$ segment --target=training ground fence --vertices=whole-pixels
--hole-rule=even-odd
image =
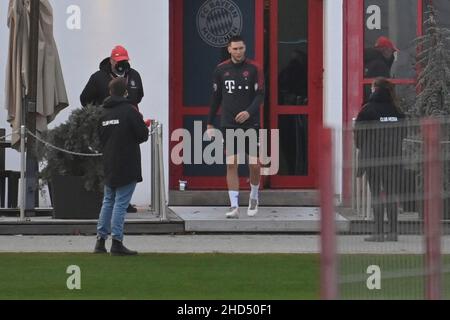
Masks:
[[[382,118],[375,123],[354,122],[350,127],[338,132],[330,129],[322,129],[320,156],[321,160],[320,181],[322,214],[321,225],[321,296],[325,299],[450,299],[450,118],[436,117],[431,119],[410,119]],[[343,168],[334,167],[334,135],[341,135],[344,142]],[[343,171],[343,200],[337,204],[334,200],[334,179],[338,169]],[[341,225],[337,233],[336,221],[347,223],[344,231]]]

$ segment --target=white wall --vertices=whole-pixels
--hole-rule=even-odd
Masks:
[[[169,77],[168,73],[169,45],[169,5],[167,0],[50,0],[54,13],[54,35],[59,51],[64,76],[70,104],[69,108],[60,113],[56,119],[49,127],[53,127],[65,121],[73,110],[80,107],[79,96],[91,74],[98,70],[98,66],[101,60],[108,56],[115,45],[120,44],[128,49],[132,66],[140,72],[143,80],[145,96],[139,108],[146,118],[156,118],[164,124],[165,128],[164,137],[168,138],[168,103]],[[149,143],[141,146],[142,154],[143,172],[144,182],[138,185],[132,203],[140,205],[150,204],[150,146]],[[7,128],[4,91],[5,72],[4,68],[7,58],[4,50],[0,57],[0,106],[0,126]],[[0,0],[0,42],[3,48],[7,47],[9,32],[6,23],[8,0]],[[77,5],[81,10],[81,30],[70,30],[66,23],[70,15],[66,11],[70,5]],[[14,169],[19,169],[19,159],[17,151],[7,150],[7,168]],[[168,143],[165,141],[165,163],[168,163]],[[168,177],[166,173],[166,187]]]
[[[324,3],[324,67],[325,71],[324,78],[324,124],[334,129],[336,133],[335,138],[335,157],[336,179],[335,190],[337,194],[342,194],[342,130],[343,108],[343,0],[326,0]]]

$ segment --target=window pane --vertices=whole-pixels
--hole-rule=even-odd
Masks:
[[[308,116],[302,115],[284,115],[279,117],[280,142],[280,152],[279,156],[280,160],[280,165],[279,176],[308,176]]]
[[[254,60],[255,52],[254,40],[255,36],[255,18],[254,14],[255,10],[255,2],[246,0],[232,0],[239,10],[239,14],[242,15],[242,25],[236,20],[231,19],[232,11],[227,9],[219,9],[207,10],[204,0],[185,0],[183,3],[184,8],[183,19],[183,26],[179,26],[183,31],[183,98],[184,106],[189,107],[197,107],[208,106],[210,102],[212,89],[212,77],[214,69],[220,62],[230,58],[226,46],[227,39],[234,33],[233,28],[237,26],[242,30],[241,35],[245,38],[247,47],[247,56]],[[205,13],[205,16],[200,15],[199,12]],[[208,39],[214,39],[209,42]],[[223,7],[218,5],[215,7]],[[203,25],[203,29],[199,28]]]
[[[414,57],[415,49],[413,43],[417,33],[417,0],[397,0],[393,1],[379,0],[364,0],[364,30],[365,34],[364,67],[364,72],[365,78],[371,78],[379,76],[394,78],[415,78],[414,63]],[[398,53],[394,53],[395,49],[399,49]],[[380,37],[386,37],[380,41]]]
[[[433,0],[432,2],[434,6],[438,15],[440,25],[443,27],[450,28],[450,1],[448,0]],[[424,19],[427,19],[428,6],[431,2],[430,0],[424,0]]]
[[[279,79],[278,77],[279,101],[279,105],[306,105],[308,98],[308,0],[284,0],[278,2],[278,54],[279,56],[278,61]]]

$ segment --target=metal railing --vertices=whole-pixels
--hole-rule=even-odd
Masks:
[[[360,150],[355,147],[353,135],[352,137],[352,163],[355,165],[352,165],[352,209],[357,215],[359,217],[365,220],[369,220],[373,218],[371,199],[371,195],[369,186],[366,175],[358,176],[357,172],[359,167],[359,160]],[[354,129],[354,119],[352,129],[352,134]]]
[[[157,121],[153,121],[150,126],[151,154],[151,210],[160,217],[160,221],[168,221],[168,215],[167,217],[168,207],[165,186],[165,176],[163,150],[163,125]],[[60,151],[79,156],[103,156],[99,153],[89,154],[77,153],[55,146],[45,141],[28,131],[25,126],[21,126],[20,135],[21,139],[20,150],[21,154],[20,173],[20,195],[19,199],[20,219],[22,221],[26,221],[25,212],[26,188],[25,180],[26,178],[26,141],[29,135],[47,147],[56,149]]]
[[[167,221],[168,219],[167,215],[168,207],[166,196],[163,151],[163,125],[157,121],[153,121],[150,127],[151,151],[151,210],[159,215],[161,221]]]
[[[398,192],[398,202],[402,204],[399,208],[400,212],[411,213],[417,213],[422,217],[423,196],[420,192],[423,188],[423,184],[424,166],[426,163],[423,149],[424,145],[421,126],[419,121],[414,119],[405,121],[404,128],[408,134],[401,141],[401,156],[391,158],[374,160],[372,165],[379,166],[399,166],[400,173],[398,184],[400,189]],[[345,166],[351,166],[352,182],[352,192],[351,203],[352,211],[360,218],[370,221],[373,217],[373,205],[372,196],[367,177],[367,174],[358,172],[358,168],[367,166],[369,164],[361,161],[360,152],[362,151],[356,148],[354,136],[355,129],[354,124],[351,129],[352,133],[352,158],[351,163]],[[450,150],[450,141],[448,140],[450,124],[450,119],[436,117],[442,128],[442,130],[439,144],[442,156],[444,175],[448,172],[449,168]],[[446,202],[450,195],[448,181],[445,181],[446,186],[443,192],[443,198]],[[367,129],[376,129],[378,126],[368,126]],[[377,152],[374,148],[372,151]]]
[[[353,201],[352,206],[357,215],[365,220],[371,220],[373,217],[370,188],[368,183],[366,174],[360,177],[358,177],[356,173],[358,164],[358,158],[359,150],[354,147],[354,153],[356,156],[354,163],[357,164],[353,170],[353,189],[354,187],[353,196]]]
[[[329,181],[321,181],[321,206],[323,213],[320,218],[329,221],[321,221],[321,263],[323,298],[356,299],[448,299],[450,291],[448,284],[450,266],[446,258],[450,251],[449,233],[450,217],[450,117],[435,117],[430,119],[405,119],[383,118],[376,122],[358,123],[350,128],[343,128],[343,134],[348,140],[351,158],[343,163],[343,169],[348,175],[348,180],[352,179],[352,210],[341,210],[341,216],[350,222],[346,231],[332,230],[332,223],[337,223],[334,215],[327,214],[330,210]],[[328,162],[320,159],[320,173],[331,176]],[[321,139],[321,155],[326,154],[327,139]],[[377,276],[371,279],[370,274]]]

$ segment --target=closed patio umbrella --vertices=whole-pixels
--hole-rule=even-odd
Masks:
[[[48,0],[40,0],[39,21],[39,33],[37,77],[36,129],[41,132],[46,130],[48,125],[62,109],[68,106],[68,100],[57,48],[53,33],[53,10]],[[8,114],[7,119],[14,131],[19,131],[23,115],[23,99],[28,93],[29,87],[29,43],[30,33],[37,30],[30,30],[30,0],[10,0],[8,11],[8,25],[10,32],[6,81],[6,107]],[[20,135],[16,134],[12,137],[12,146],[18,147],[17,143],[20,139]]]

